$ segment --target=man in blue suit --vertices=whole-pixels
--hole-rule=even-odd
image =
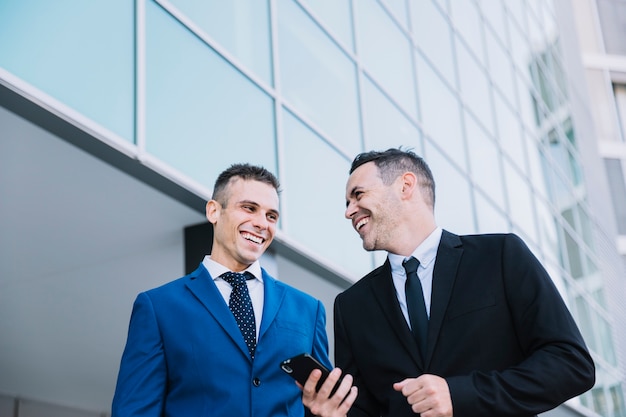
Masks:
[[[279,363],[284,359],[307,351],[330,368],[324,306],[320,301],[271,277],[259,264],[259,259],[273,240],[279,216],[278,182],[275,176],[264,168],[245,164],[235,164],[220,174],[216,181],[212,198],[206,205],[206,215],[214,230],[212,251],[191,274],[138,295],[133,307],[126,346],[122,358],[112,409],[112,417],[138,416],[165,417],[213,416],[236,417],[304,416],[306,411],[301,401],[301,392],[292,379],[280,370]],[[242,274],[241,285],[230,283],[234,273]],[[250,322],[243,324],[238,322],[235,316],[245,316]]]

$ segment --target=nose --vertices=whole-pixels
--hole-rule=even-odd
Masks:
[[[258,212],[253,218],[253,226],[258,229],[260,230],[264,230],[268,229],[269,225],[269,222],[267,218],[267,214],[266,213]]]
[[[355,215],[357,211],[356,208],[356,203],[355,205],[352,201],[348,201],[347,204],[347,206],[344,214],[346,219],[350,219]]]

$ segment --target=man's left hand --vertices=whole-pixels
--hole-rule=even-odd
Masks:
[[[453,417],[452,403],[448,385],[445,379],[435,375],[425,374],[415,378],[408,378],[393,385],[394,390],[401,392],[405,396],[413,411],[423,417]]]

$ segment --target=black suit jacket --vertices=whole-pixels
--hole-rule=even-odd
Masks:
[[[336,365],[354,376],[360,392],[349,416],[414,416],[404,396],[392,388],[393,383],[426,373],[444,377],[449,385],[455,417],[488,416],[530,416],[553,408],[565,401],[590,389],[595,381],[595,368],[578,328],[547,272],[518,236],[509,234],[458,236],[444,230],[435,262],[426,358],[424,362],[418,356],[417,347],[397,301],[389,260],[336,297],[334,309]]]

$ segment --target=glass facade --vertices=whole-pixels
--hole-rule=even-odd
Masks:
[[[513,232],[520,234],[551,273],[583,331],[597,365],[597,385],[576,402],[604,416],[625,416],[623,374],[619,369],[610,315],[605,301],[602,266],[598,260],[579,149],[579,139],[572,116],[567,70],[559,40],[554,5],[546,0],[496,2],[432,0],[412,1],[287,0],[243,1],[139,0],[135,3],[118,0],[60,1],[25,0],[18,2],[0,1],[0,67],[40,91],[42,100],[81,114],[110,135],[108,139],[132,144],[138,156],[147,155],[163,163],[181,182],[190,181],[210,188],[218,172],[234,162],[245,161],[263,165],[278,173],[283,187],[280,230],[322,260],[348,271],[356,279],[380,262],[381,254],[367,254],[343,214],[345,206],[344,188],[350,162],[357,152],[399,146],[412,148],[430,163],[438,186],[436,213],[439,225],[456,233]],[[617,165],[608,164],[607,169],[619,180]]]

